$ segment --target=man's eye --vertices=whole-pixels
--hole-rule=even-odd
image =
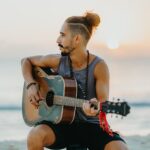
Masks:
[[[61,36],[65,36],[65,34],[60,34]]]

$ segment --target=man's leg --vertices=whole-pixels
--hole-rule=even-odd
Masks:
[[[56,138],[54,133],[52,129],[49,126],[42,124],[40,125],[39,125],[35,127],[30,131],[28,136],[27,139],[27,144],[28,150],[44,150],[44,146],[48,146],[53,144],[54,143]]]
[[[104,150],[128,150],[128,149],[125,143],[121,141],[112,141],[107,144],[106,145]]]

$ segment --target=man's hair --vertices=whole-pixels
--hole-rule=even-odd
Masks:
[[[65,22],[68,23],[68,26],[72,32],[73,35],[80,34],[84,36],[85,40],[86,44],[87,43],[92,35],[94,29],[96,29],[96,28],[100,23],[100,18],[98,14],[89,12],[86,12],[85,15],[81,16],[73,16],[66,19]]]

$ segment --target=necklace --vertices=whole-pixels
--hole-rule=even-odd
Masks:
[[[81,85],[79,83],[78,85],[82,92],[84,98],[87,99],[88,99],[88,77],[89,67],[88,63],[89,65],[89,52],[87,49],[87,58],[86,71],[86,75],[85,88],[85,92],[83,89]],[[70,77],[73,78],[74,76],[72,64],[72,61],[69,55],[68,56],[69,60],[70,72]]]

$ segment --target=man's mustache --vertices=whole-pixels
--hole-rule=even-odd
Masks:
[[[64,46],[60,44],[58,44],[59,47],[64,48]]]

